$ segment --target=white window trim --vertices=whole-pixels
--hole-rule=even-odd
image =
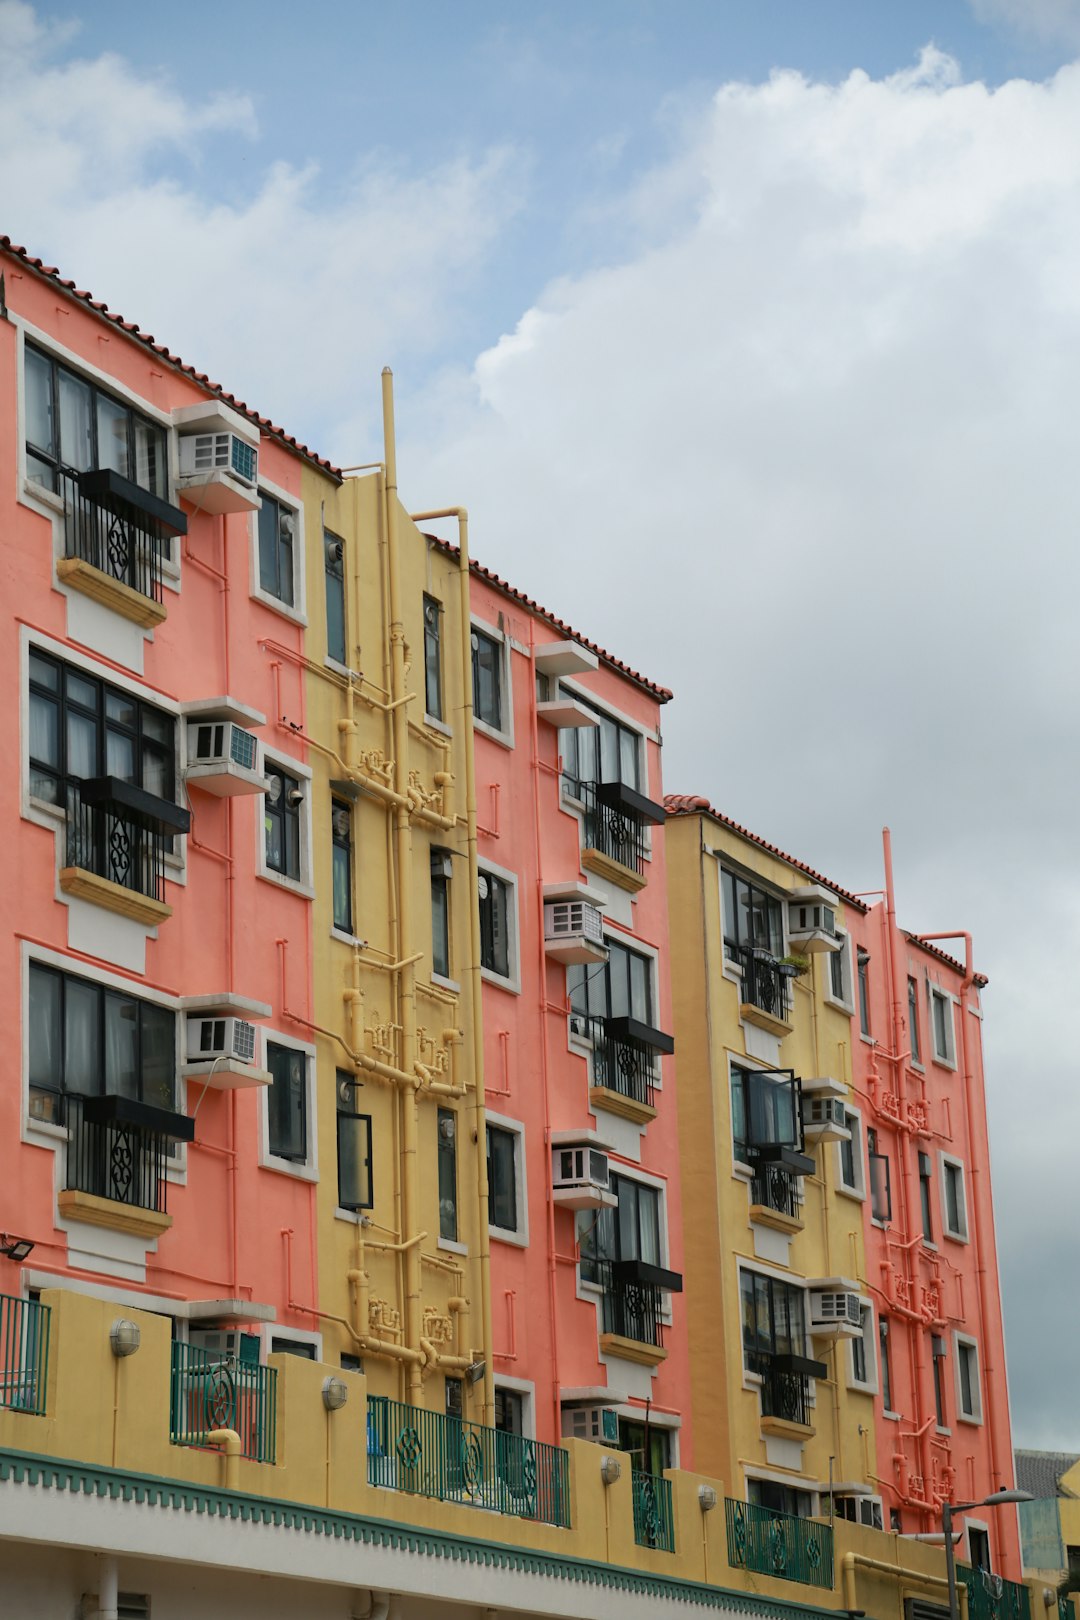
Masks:
[[[969,1530],[973,1529],[983,1532],[987,1538],[987,1542],[992,1554],[994,1545],[989,1523],[978,1519],[965,1516],[964,1523],[964,1537],[968,1561],[973,1567],[973,1559],[970,1541]]]
[[[261,585],[259,554],[259,509],[249,513],[250,596],[290,621],[302,627],[308,627],[306,583],[306,547],[304,506],[300,497],[276,484],[264,476],[260,465],[258,483],[259,495],[264,492],[280,504],[293,512],[296,520],[296,536],[293,548],[293,604],[289,605],[267,591]]]
[[[304,1330],[292,1327],[282,1328],[276,1323],[269,1323],[262,1326],[260,1333],[263,1343],[263,1361],[266,1362],[268,1356],[273,1354],[288,1355],[287,1351],[275,1351],[272,1347],[273,1339],[287,1340],[306,1345],[310,1345],[315,1349],[314,1361],[320,1364],[323,1360],[323,1334],[319,1331]]]
[[[290,755],[279,752],[264,742],[262,749],[264,774],[268,766],[274,766],[300,780],[305,786],[305,796],[300,812],[300,880],[295,880],[268,867],[266,859],[264,814],[260,811],[255,817],[256,847],[255,871],[257,876],[304,898],[314,899],[315,895],[312,876],[314,870],[312,798],[313,769]],[[263,803],[260,795],[259,806]]]
[[[854,1000],[852,964],[852,937],[846,929],[836,927],[836,936],[842,941],[839,953],[842,963],[843,982],[847,995],[837,998],[831,991],[831,960],[825,964],[824,979],[824,999],[826,1003],[840,1009],[850,1016],[854,1016],[856,1010]]]
[[[931,1054],[935,1064],[953,1071],[957,1070],[956,1047],[956,1012],[957,998],[928,979],[927,983]],[[946,1027],[946,1051],[943,1055],[938,1049],[934,1007],[935,998],[945,1004],[948,1013]]]
[[[954,1330],[953,1337],[955,1380],[956,1412],[958,1421],[973,1426],[981,1426],[984,1420],[982,1391],[982,1370],[978,1342],[974,1337],[959,1330]],[[960,1370],[960,1351],[962,1347],[971,1351],[974,1358],[974,1376],[972,1382],[974,1409],[971,1413],[964,1410],[962,1402],[962,1388]]]
[[[853,1159],[859,1184],[853,1188],[843,1181],[842,1142],[833,1143],[835,1171],[835,1189],[838,1194],[865,1203],[868,1197],[868,1172],[866,1138],[861,1109],[850,1105],[845,1098],[844,1104],[845,1114],[853,1116],[856,1122],[852,1135]]]
[[[268,1086],[259,1088],[259,1139],[258,1166],[313,1183],[319,1180],[318,1159],[318,1124],[316,1104],[316,1046],[266,1026],[259,1028],[260,1067],[266,1069],[268,1043],[302,1052],[305,1056],[305,1103],[307,1119],[307,1158],[302,1162],[285,1159],[271,1153],[269,1146]]]
[[[536,1439],[535,1420],[536,1407],[535,1392],[535,1382],[521,1378],[496,1372],[494,1376],[494,1386],[520,1395],[523,1399],[522,1424],[522,1438]]]
[[[877,1316],[872,1300],[867,1296],[860,1295],[860,1305],[868,1314],[868,1324],[863,1333],[867,1374],[866,1381],[857,1380],[854,1371],[854,1340],[848,1340],[846,1348],[846,1371],[848,1388],[854,1391],[876,1395],[879,1391],[879,1376],[878,1359],[879,1345]]]
[[[503,723],[502,728],[496,728],[478,718],[475,712],[475,691],[473,695],[473,726],[475,731],[509,749],[515,747],[514,722],[514,700],[511,665],[511,648],[510,639],[500,627],[492,624],[475,615],[470,615],[470,642],[469,653],[471,670],[471,633],[476,630],[501,646],[501,687],[500,692]]]
[[[498,1227],[489,1220],[489,1233],[490,1237],[517,1247],[527,1248],[529,1243],[528,1203],[526,1173],[525,1127],[522,1121],[486,1110],[486,1124],[511,1133],[515,1138],[514,1158],[517,1225],[517,1230]],[[486,1140],[482,1148],[486,1155],[487,1147]]]
[[[970,1240],[970,1225],[967,1198],[967,1181],[965,1164],[959,1157],[939,1151],[939,1188],[942,1234],[953,1241],[967,1244]],[[959,1170],[962,1208],[962,1230],[953,1230],[948,1223],[948,1206],[946,1186],[946,1165],[952,1166]]]
[[[507,899],[508,964],[510,972],[504,976],[486,968],[481,967],[481,977],[486,982],[515,994],[521,994],[519,899],[518,876],[513,872],[486,859],[478,862],[478,871],[499,878],[506,884],[508,892]]]

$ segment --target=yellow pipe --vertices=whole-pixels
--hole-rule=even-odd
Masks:
[[[223,1428],[210,1431],[202,1437],[207,1444],[223,1446],[225,1467],[225,1489],[234,1491],[239,1489],[239,1462],[242,1445],[241,1438],[235,1429]]]
[[[841,1559],[844,1596],[844,1608],[854,1612],[858,1606],[856,1600],[856,1566],[874,1570],[921,1589],[927,1587],[948,1589],[947,1577],[924,1574],[901,1565],[895,1565],[848,1550]],[[967,1590],[964,1582],[958,1582],[958,1590],[961,1612],[965,1620],[967,1615]]]
[[[464,736],[470,935],[469,974],[473,1053],[473,1090],[475,1137],[477,1149],[477,1178],[481,1320],[485,1362],[482,1423],[494,1424],[494,1397],[489,1233],[482,1005],[481,952],[479,909],[476,899],[478,884],[477,802],[473,724],[473,705],[468,514],[464,506],[412,514],[413,522],[447,516],[457,518],[459,537],[459,602]]]

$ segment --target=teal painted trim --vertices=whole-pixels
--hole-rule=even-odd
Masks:
[[[837,1620],[837,1611],[779,1601],[711,1585],[591,1561],[443,1532],[374,1517],[332,1512],[292,1502],[36,1454],[0,1448],[0,1481],[130,1502],[303,1531],[449,1560],[501,1568],[521,1573],[664,1598],[718,1611],[764,1616],[766,1620]]]

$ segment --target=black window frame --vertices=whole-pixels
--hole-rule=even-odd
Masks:
[[[949,1426],[943,1365],[946,1359],[945,1353],[936,1353],[932,1342],[931,1350],[936,1422],[939,1429],[944,1429]]]
[[[921,1046],[918,1005],[919,1001],[917,980],[909,975],[907,980],[908,988],[909,1041],[911,1062],[921,1067]]]
[[[865,1192],[862,1172],[862,1152],[861,1121],[858,1115],[845,1109],[845,1124],[850,1133],[848,1140],[841,1139],[838,1144],[839,1154],[839,1185],[842,1190],[862,1196]],[[851,1172],[850,1180],[848,1176],[849,1167]]]
[[[525,1431],[525,1396],[520,1392],[496,1383],[494,1390],[493,1427],[496,1431],[524,1437]]]
[[[613,1018],[627,1015],[650,1027],[655,1027],[654,959],[609,935],[605,940],[609,955],[603,964],[571,965],[567,966],[567,989],[572,1013],[587,1017]],[[624,971],[626,980],[618,995],[612,995],[615,976],[622,976]]]
[[[114,775],[151,793],[164,802],[175,803],[177,779],[177,720],[171,713],[85,670],[33,645],[29,648],[28,685],[30,716],[27,747],[30,771],[30,797],[65,808],[68,788],[82,780]],[[68,733],[70,716],[95,727],[95,766],[88,779],[72,772],[68,755]],[[34,703],[48,706],[55,712],[56,763],[32,754]],[[136,772],[130,777],[109,761],[108,745],[110,734],[130,745]],[[131,726],[108,713],[110,699],[135,708],[135,722]],[[70,686],[77,681],[93,687],[96,697],[92,706],[71,695]],[[55,690],[35,676],[35,662],[56,671]],[[148,734],[147,721],[149,714],[171,734],[167,742]],[[55,785],[54,797],[35,791],[39,779],[50,779]],[[147,762],[156,761],[161,776],[147,783]]]
[[[480,627],[473,624],[470,638],[472,669],[473,707],[473,719],[502,734],[507,730],[503,717],[507,668],[505,662],[505,641]],[[485,671],[490,676],[490,691],[482,696]]]
[[[597,716],[598,725],[561,729],[558,735],[563,790],[574,800],[582,799],[582,790],[601,783],[620,783],[638,792],[646,791],[643,740],[641,733],[574,691],[574,700]]]
[[[296,549],[299,538],[299,514],[297,508],[260,489],[259,494],[262,504],[256,515],[259,589],[267,596],[294,610],[296,605],[297,565]],[[283,535],[282,516],[291,518],[294,531],[291,537]],[[287,595],[281,587],[287,576]],[[287,556],[287,570],[283,571],[283,560]]]
[[[848,982],[848,975],[845,971],[845,960],[848,950],[847,936],[837,929],[837,936],[841,942],[839,948],[829,953],[830,993],[834,999],[847,1007],[850,1003],[850,994]],[[839,977],[839,987],[836,981]]]
[[[353,821],[352,806],[348,800],[331,796],[331,848],[332,870],[331,892],[334,929],[351,936],[354,931],[353,873]],[[339,894],[338,871],[343,865],[344,871],[343,894]],[[339,911],[339,898],[344,898],[344,909]]]
[[[272,761],[266,761],[265,770],[268,786],[264,796],[264,859],[267,870],[290,881],[301,882],[304,866],[303,835],[303,807],[306,797],[304,784],[299,777],[292,775],[284,766]],[[270,838],[271,822],[280,826],[279,845],[281,852],[281,865],[271,858]],[[269,784],[275,779],[280,780],[281,787],[277,798],[272,797]],[[295,793],[301,796],[296,802],[289,802]],[[295,843],[288,835],[294,833]]]
[[[438,1193],[440,1238],[446,1241],[457,1242],[459,1233],[458,1218],[457,1129],[457,1115],[455,1110],[439,1108],[437,1112],[437,1189]]]
[[[477,899],[480,921],[480,956],[482,969],[507,981],[512,977],[513,955],[511,948],[511,930],[513,914],[513,885],[486,868],[478,870],[478,892]],[[498,915],[501,906],[501,937]]]
[[[451,928],[450,921],[452,892],[451,887],[452,880],[449,870],[450,858],[445,851],[433,847],[431,852],[430,867],[431,906],[432,916],[432,970],[434,975],[445,980],[451,980]]]
[[[889,1325],[885,1317],[879,1317],[878,1326],[878,1338],[882,1408],[887,1412],[893,1412],[892,1397],[892,1377],[889,1344]]]
[[[442,655],[441,631],[442,625],[442,603],[425,592],[423,599],[424,668],[425,680],[425,715],[442,722],[444,718],[443,704]]]
[[[521,1170],[519,1159],[521,1134],[502,1125],[488,1123],[486,1127],[486,1147],[488,1182],[489,1226],[492,1230],[519,1233],[518,1186]],[[496,1219],[496,1208],[503,1212],[512,1212],[512,1219],[507,1221]],[[509,1164],[509,1186],[504,1183],[504,1172]],[[493,1152],[493,1145],[498,1142],[498,1153]]]
[[[616,1199],[615,1207],[583,1212],[578,1244],[581,1279],[588,1282],[603,1283],[607,1266],[614,1262],[639,1260],[661,1265],[663,1256],[663,1195],[660,1189],[631,1176],[612,1173],[609,1186]],[[643,1218],[650,1224],[649,1241],[644,1241]]]
[[[342,537],[324,528],[323,532],[327,657],[344,667],[348,667],[347,612],[345,589],[345,542]],[[340,640],[336,639],[338,625],[332,617],[332,610],[340,620]]]
[[[54,448],[50,450],[35,444],[24,434],[28,479],[55,493],[61,476],[101,468],[98,399],[104,399],[127,414],[127,471],[119,473],[131,482],[164,500],[169,498],[168,428],[147,415],[36,344],[26,341],[25,355],[35,357],[50,367],[49,404]],[[89,458],[86,469],[78,467],[74,459],[66,459],[61,439],[60,376],[67,376],[89,391],[91,397]],[[156,436],[161,478],[146,484],[139,479],[136,435],[137,423]],[[48,469],[52,476],[52,482],[44,482],[31,468],[32,462]],[[29,391],[24,357],[24,397],[28,397]],[[24,428],[29,428],[28,420],[24,418]]]
[[[307,1164],[311,1134],[308,1097],[308,1055],[300,1050],[268,1039],[266,1046],[266,1066],[273,1078],[267,1090],[267,1135],[268,1151],[271,1156],[292,1163]],[[299,1073],[300,1119],[300,1147],[294,1150],[282,1147],[280,1134],[275,1145],[275,1126],[280,1126],[283,1120],[285,1109],[278,1099],[281,1095],[277,1090],[279,1076],[275,1071],[275,1064],[284,1068],[285,1062]],[[287,1076],[290,1089],[293,1085],[293,1074]]]
[[[737,870],[721,865],[722,921],[725,958],[739,962],[742,953],[751,950],[767,950],[775,960],[784,955],[784,907],[782,899],[759,883]],[[748,930],[742,927],[743,910],[752,918],[760,911],[765,916],[765,927],[761,929],[751,926]],[[738,887],[747,890],[748,906],[740,906]]]
[[[920,1189],[920,1205],[923,1229],[923,1243],[934,1244],[933,1230],[931,1192],[932,1174],[932,1162],[929,1155],[921,1151],[918,1155],[918,1162]]]
[[[889,1155],[878,1150],[878,1134],[876,1128],[871,1127],[867,1129],[868,1194],[870,1199],[872,1220],[884,1225],[892,1223],[891,1166]]]
[[[860,946],[857,951],[857,969],[860,1033],[867,1039],[872,1039],[872,1025],[870,1013],[869,978],[870,954]]]
[[[792,1071],[753,1069],[732,1061],[729,1076],[732,1146],[735,1161],[748,1166],[753,1165],[753,1147],[778,1146],[789,1147],[798,1152],[803,1152],[804,1139],[801,1115],[801,1089]],[[791,1131],[782,1132],[783,1119],[778,1108],[769,1109],[767,1099],[775,1098],[778,1102],[782,1094],[788,1098],[787,1116]],[[753,1135],[754,1122],[774,1129],[772,1135],[762,1131],[760,1141]],[[739,1114],[745,1131],[741,1136],[735,1132]]]
[[[960,1416],[977,1423],[981,1417],[981,1394],[979,1384],[979,1363],[977,1347],[973,1342],[957,1339],[956,1344],[958,1385],[959,1385],[958,1409]]]
[[[852,1377],[853,1382],[864,1387],[870,1385],[870,1351],[867,1331],[873,1321],[873,1313],[871,1307],[865,1304],[860,1304],[860,1333],[851,1339]]]
[[[349,1071],[338,1069],[335,1074],[337,1093],[336,1129],[337,1199],[339,1208],[356,1212],[374,1207],[372,1117],[357,1110],[358,1086],[356,1077]],[[343,1150],[350,1132],[356,1139],[354,1154],[357,1163],[366,1167],[366,1188],[361,1188],[357,1197],[355,1187],[350,1193],[343,1178],[343,1171],[348,1162],[349,1154]]]
[[[739,1291],[742,1355],[745,1370],[758,1375],[765,1374],[770,1359],[782,1355],[805,1357],[807,1353],[808,1302],[806,1289],[786,1280],[766,1275],[747,1266],[739,1266]],[[752,1279],[752,1321],[748,1306],[747,1279]]]

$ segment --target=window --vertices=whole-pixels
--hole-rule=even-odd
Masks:
[[[812,1493],[775,1481],[750,1478],[747,1482],[747,1499],[749,1503],[765,1508],[773,1512],[800,1517],[811,1517],[813,1510]]]
[[[352,898],[352,812],[350,804],[345,800],[332,799],[331,813],[332,831],[332,866],[333,920],[334,928],[349,935],[353,931]]]
[[[956,1240],[967,1241],[968,1231],[963,1164],[958,1160],[942,1156],[943,1225],[946,1235]]]
[[[612,1174],[610,1186],[618,1201],[616,1207],[582,1212],[579,1236],[579,1250],[582,1280],[594,1282],[604,1282],[605,1262],[639,1260],[657,1266],[661,1266],[661,1195],[659,1189],[625,1176]]]
[[[433,847],[430,856],[431,905],[432,909],[432,958],[434,974],[446,979],[450,978],[450,908],[449,895],[452,861],[449,852]]]
[[[944,1340],[935,1335],[931,1335],[931,1356],[933,1369],[936,1421],[939,1428],[946,1427],[943,1366],[945,1358]]]
[[[863,1037],[871,1038],[871,1028],[869,990],[869,970],[870,958],[868,953],[860,948],[857,952],[857,961],[860,1031]]]
[[[459,1378],[447,1376],[445,1383],[444,1399],[446,1416],[451,1418],[462,1419],[464,1414],[463,1381]]]
[[[837,1145],[840,1190],[853,1194],[859,1197],[865,1197],[865,1181],[863,1163],[861,1118],[856,1112],[845,1110],[845,1124],[850,1134],[849,1140],[841,1140]]]
[[[671,1465],[671,1438],[668,1430],[653,1423],[648,1424],[619,1416],[618,1421],[618,1444],[620,1449],[629,1454],[631,1467],[636,1470],[661,1476]]]
[[[751,950],[764,950],[777,959],[784,955],[783,906],[778,898],[727,869],[721,869],[725,956],[740,962]]]
[[[931,1206],[931,1182],[932,1170],[930,1156],[920,1151],[918,1156],[923,1242],[929,1244],[933,1243],[933,1232]]]
[[[29,967],[29,1080],[31,1117],[63,1124],[66,1096],[120,1095],[172,1112],[176,1106],[176,1019],[172,1011],[134,996],[35,962]]]
[[[439,602],[426,594],[423,599],[425,691],[425,712],[430,718],[443,720],[441,649],[441,607]]]
[[[170,802],[175,800],[175,722],[171,716],[129,694],[35,649],[29,655],[30,794],[43,802],[66,806],[71,800],[70,786],[82,780],[111,775]]]
[[[878,1151],[876,1129],[867,1129],[867,1139],[871,1208],[872,1219],[885,1225],[892,1220],[890,1162],[888,1156]]]
[[[875,1321],[873,1308],[864,1302],[861,1306],[860,1325],[860,1335],[850,1340],[850,1383],[865,1390],[877,1391],[876,1365],[874,1353],[875,1341]]]
[[[328,657],[343,665],[347,665],[345,594],[345,544],[341,539],[328,531],[324,531],[324,547],[327,641]]]
[[[273,1156],[295,1162],[306,1162],[308,1137],[307,1102],[307,1061],[304,1052],[267,1042],[266,1065],[273,1078],[267,1094],[269,1152]]]
[[[111,469],[160,498],[167,497],[167,431],[28,343],[25,349],[25,384],[27,477],[55,492],[63,473],[94,469]]]
[[[572,1013],[603,1018],[631,1017],[649,1026],[653,1027],[652,959],[628,948],[609,936],[606,942],[610,954],[605,965],[570,965],[567,970],[567,982]]]
[[[881,1376],[881,1391],[884,1410],[888,1412],[893,1410],[891,1379],[891,1367],[889,1341],[889,1323],[885,1320],[880,1318],[878,1327]]]
[[[989,1534],[984,1528],[978,1528],[969,1523],[966,1525],[970,1563],[974,1568],[992,1572]]]
[[[841,1494],[831,1497],[836,1516],[853,1523],[860,1523],[874,1529],[881,1530],[883,1526],[882,1504],[879,1498],[868,1496],[848,1494]]]
[[[270,1343],[270,1351],[274,1354],[287,1354],[303,1359],[316,1360],[316,1347],[314,1343],[276,1335],[272,1335]]]
[[[372,1163],[372,1124],[370,1116],[359,1114],[356,1110],[358,1093],[356,1079],[350,1071],[336,1070],[337,1098],[337,1134],[338,1208],[355,1211],[373,1208]]]
[[[644,790],[641,751],[642,739],[638,733],[575,694],[575,700],[592,710],[598,717],[598,725],[566,729],[559,731],[559,748],[566,791],[573,797],[580,797],[580,788],[597,783],[619,783],[638,791]]]
[[[497,731],[503,731],[503,641],[474,628],[471,635],[474,719]]]
[[[761,1374],[771,1358],[778,1355],[806,1356],[805,1291],[786,1282],[745,1269],[740,1269],[740,1291],[744,1363],[748,1371]]]
[[[921,1064],[921,1053],[918,1008],[918,988],[916,979],[908,976],[908,991],[909,1039],[911,1059],[914,1064]]]
[[[277,766],[266,766],[267,790],[264,799],[265,859],[267,869],[298,882],[301,876],[301,809],[305,796],[299,780]]]
[[[487,1164],[489,1199],[489,1226],[511,1232],[517,1232],[519,1223],[518,1211],[517,1168],[518,1133],[488,1124],[487,1129]]]
[[[790,1071],[767,1071],[751,1070],[732,1064],[730,1075],[733,1149],[736,1161],[749,1163],[753,1147],[776,1145],[802,1149],[803,1141],[800,1113],[800,1090]]]
[[[259,584],[263,591],[290,607],[294,605],[295,585],[295,563],[294,552],[297,524],[297,512],[260,490],[262,505],[258,515],[259,566]]]
[[[953,1011],[952,999],[945,993],[931,986],[930,992],[933,1044],[933,1054],[936,1061],[947,1066],[955,1066],[955,1057]]]
[[[982,1409],[977,1347],[975,1341],[957,1336],[955,1340],[957,1376],[958,1415],[972,1422],[982,1422]]]
[[[478,899],[480,919],[481,957],[482,968],[502,978],[510,977],[509,902],[510,885],[490,872],[480,871],[478,875]]]
[[[852,1007],[851,980],[851,949],[849,937],[837,928],[836,936],[840,943],[838,948],[830,952],[828,960],[829,971],[828,997],[848,1009]]]
[[[520,1436],[524,1435],[524,1396],[519,1392],[497,1385],[494,1391],[494,1427],[497,1431]]]
[[[457,1194],[456,1117],[452,1110],[439,1109],[437,1125],[438,1136],[437,1155],[440,1238],[454,1242],[458,1240]]]

